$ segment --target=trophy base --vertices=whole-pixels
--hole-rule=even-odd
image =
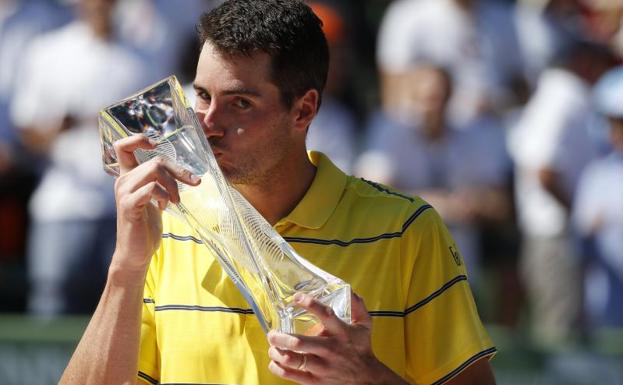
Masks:
[[[279,311],[279,331],[285,333],[307,335],[311,336],[320,334],[323,330],[323,326],[317,317],[313,314],[300,307],[289,306]],[[330,285],[324,289],[325,295],[318,296],[311,293],[318,300],[324,304],[332,308],[338,318],[347,323],[351,323],[351,316],[350,312],[351,306],[351,290],[350,285],[341,282],[335,285]]]

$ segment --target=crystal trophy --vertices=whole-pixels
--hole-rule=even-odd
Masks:
[[[155,150],[136,150],[134,154],[139,164],[158,156],[165,158],[201,177],[201,185],[193,186],[178,183],[181,199],[179,204],[169,204],[166,210],[184,220],[195,232],[216,258],[252,308],[265,332],[274,329],[285,333],[314,334],[319,321],[314,315],[296,306],[293,299],[297,292],[309,294],[330,307],[339,318],[350,323],[351,299],[350,286],[338,278],[318,268],[300,256],[232,185],[228,183],[221,171],[193,110],[189,105],[176,78],[171,76],[101,111],[99,117],[99,125],[104,168],[110,175],[119,176],[119,169],[113,143],[121,138],[138,134],[145,135],[157,143]]]

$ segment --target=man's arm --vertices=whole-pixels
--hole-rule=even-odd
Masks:
[[[115,184],[115,194],[117,205],[117,242],[109,270],[107,283],[97,308],[60,381],[62,385],[75,384],[84,385],[99,384],[106,385],[113,384],[128,385],[137,383],[137,372],[140,338],[141,316],[145,278],[151,256],[157,249],[160,243],[162,227],[160,210],[150,203],[152,199],[157,201],[161,210],[170,202],[179,202],[176,180],[195,186],[200,181],[188,172],[157,158],[138,166],[133,154],[136,149],[154,149],[155,145],[146,136],[136,135],[117,142],[115,148],[120,167],[120,175]]]
[[[488,357],[483,357],[471,365],[454,377],[445,383],[447,385],[494,385],[496,384],[492,368],[489,361]]]
[[[565,209],[569,210],[571,207],[571,198],[564,190],[562,186],[560,174],[556,171],[550,168],[544,167],[538,171],[538,177],[539,181],[543,188],[553,196]]]
[[[388,368],[375,357],[371,347],[371,321],[362,299],[354,294],[352,298],[352,325],[348,325],[339,319],[330,308],[309,296],[301,295],[298,299],[298,305],[316,315],[323,325],[324,329],[319,335],[313,337],[270,332],[268,336],[270,345],[269,354],[271,361],[269,368],[276,375],[303,385],[311,384],[336,385],[394,385],[409,384],[405,380]],[[445,383],[452,385],[495,385],[495,380],[487,358],[479,360]]]
[[[136,383],[137,363],[139,346],[144,273],[129,274],[111,269],[109,273],[108,280],[98,307],[89,324],[61,379],[60,384],[132,384]]]

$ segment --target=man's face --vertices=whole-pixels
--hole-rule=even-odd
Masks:
[[[258,53],[251,56],[225,56],[216,51],[208,41],[204,46],[199,59],[194,86],[197,96],[195,109],[218,163],[226,177],[232,184],[251,185],[260,185],[268,182],[280,169],[294,150],[295,136],[293,125],[294,114],[281,103],[280,93],[276,85],[270,81],[270,57],[264,53]]]

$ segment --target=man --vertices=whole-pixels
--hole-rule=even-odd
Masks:
[[[554,65],[541,74],[536,90],[510,132],[509,141],[509,151],[515,165],[518,224],[522,234],[520,257],[520,273],[525,286],[530,312],[530,328],[535,342],[544,349],[556,351],[568,344],[577,327],[580,316],[581,296],[580,261],[573,242],[569,219],[580,175],[588,163],[596,156],[598,148],[590,133],[591,127],[598,117],[591,96],[591,88],[601,75],[613,65],[614,59],[609,49],[593,43],[576,40],[560,52]]]
[[[377,62],[381,77],[381,88],[383,107],[390,114],[399,113],[409,87],[401,87],[408,82],[409,73],[412,67],[431,62],[445,66],[457,85],[447,110],[452,123],[464,123],[478,117],[500,112],[514,103],[513,83],[522,83],[523,62],[513,19],[512,7],[505,2],[481,0],[401,0],[391,2],[383,16],[379,29],[376,54]]]
[[[623,326],[623,256],[623,202],[621,198],[623,194],[623,121],[623,66],[619,66],[603,75],[593,88],[592,97],[598,113],[605,118],[604,129],[608,130],[610,149],[609,153],[589,163],[583,171],[579,180],[572,213],[572,218],[575,231],[583,242],[585,255],[582,255],[586,269],[584,284],[584,312],[589,332],[594,333],[604,328]]]
[[[305,133],[316,113],[327,74],[328,50],[318,19],[305,4],[292,0],[230,0],[201,18],[199,29],[203,45],[194,84],[197,94],[196,112],[225,176],[298,251],[316,265],[348,281],[370,306],[369,313],[360,297],[353,296],[352,325],[341,322],[328,308],[306,296],[298,297],[300,306],[314,313],[324,326],[317,336],[286,335],[271,331],[266,338],[257,320],[229,278],[187,227],[162,213],[149,202],[156,199],[160,206],[180,200],[175,181],[197,186],[199,178],[159,159],[138,165],[132,151],[155,148],[146,137],[134,136],[116,143],[121,175],[115,185],[118,211],[118,235],[107,284],[99,306],[63,376],[61,384],[200,383],[239,384],[284,384],[291,380],[302,384],[423,383],[494,384],[488,358],[495,352],[477,316],[459,254],[452,254],[455,247],[437,214],[421,200],[403,196],[378,185],[343,175],[323,154],[305,152]]]
[[[362,176],[421,197],[434,206],[444,220],[461,249],[472,279],[477,278],[481,262],[481,251],[478,243],[480,230],[488,223],[502,224],[510,216],[510,200],[505,188],[509,163],[504,148],[504,140],[501,128],[485,119],[476,119],[458,126],[449,122],[448,109],[453,90],[453,83],[449,74],[443,67],[432,64],[422,64],[413,68],[405,81],[409,89],[404,102],[406,107],[400,119],[384,113],[377,113],[371,121],[367,148],[361,156],[357,172]]]
[[[370,121],[366,149],[361,155],[357,165],[357,175],[388,185],[412,195],[420,196],[435,207],[446,224],[460,249],[470,275],[470,282],[476,298],[491,288],[478,285],[482,270],[501,266],[500,261],[510,259],[508,266],[515,262],[506,256],[510,248],[501,231],[491,234],[489,229],[508,229],[511,219],[511,199],[508,184],[510,165],[505,149],[503,129],[491,119],[475,119],[465,124],[458,125],[450,122],[448,108],[454,86],[451,76],[445,68],[435,64],[421,64],[412,68],[404,83],[408,90],[403,101],[405,108],[399,119],[390,114],[377,112]],[[505,254],[492,252],[482,246],[494,240],[501,243]],[[508,292],[504,292],[504,303],[513,304]],[[503,279],[508,283],[512,283],[512,275],[506,273],[511,279]]]
[[[114,0],[80,0],[74,5],[77,19],[61,28],[39,36],[22,52],[24,59],[17,76],[15,92],[11,106],[11,115],[24,145],[31,153],[41,155],[48,160],[41,180],[29,201],[30,227],[27,253],[30,290],[27,309],[33,314],[47,316],[63,314],[87,314],[93,311],[105,282],[107,270],[115,240],[115,211],[112,182],[101,166],[101,161],[94,156],[100,148],[97,126],[97,111],[146,83],[143,73],[144,63],[116,37],[113,22]]]

